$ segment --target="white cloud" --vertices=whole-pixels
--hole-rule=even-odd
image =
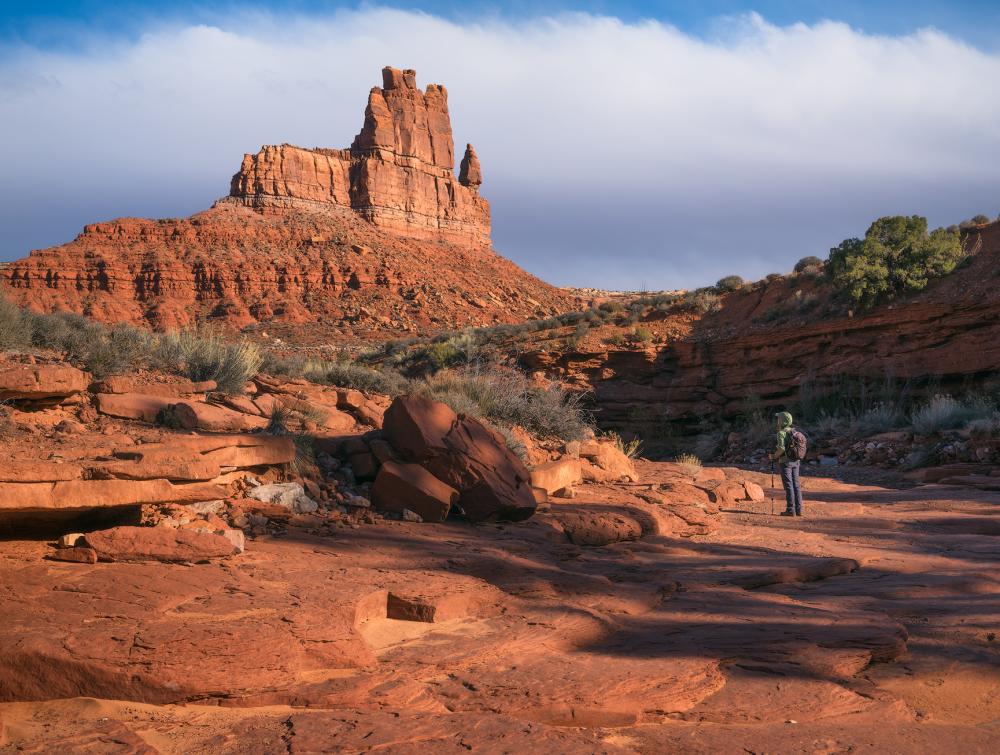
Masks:
[[[931,29],[900,38],[868,36],[835,22],[777,28],[754,15],[730,20],[717,40],[699,39],[657,22],[632,23],[580,14],[513,22],[493,19],[461,24],[424,14],[369,8],[316,18],[243,15],[208,26],[159,25],[133,41],[95,39],[73,54],[21,48],[4,51],[0,73],[0,115],[7,148],[0,211],[8,239],[3,257],[21,256],[31,246],[67,240],[83,222],[126,213],[171,214],[194,212],[225,192],[243,152],[283,140],[308,146],[347,146],[360,127],[366,96],[384,64],[416,68],[420,83],[441,82],[448,87],[457,144],[473,141],[485,165],[484,193],[495,205],[494,235],[502,252],[557,283],[665,287],[702,283],[732,271],[751,276],[789,267],[800,255],[824,252],[845,236],[861,233],[870,219],[889,212],[922,213],[941,224],[1000,209],[1000,98],[993,96],[1000,73],[1000,59]]]

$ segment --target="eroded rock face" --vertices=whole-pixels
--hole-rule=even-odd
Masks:
[[[482,178],[477,159],[470,145],[463,160],[460,181],[454,177],[454,148],[446,88],[432,83],[423,91],[417,88],[415,71],[383,68],[383,88],[372,88],[365,113],[364,126],[349,149],[304,149],[287,144],[266,146],[256,154],[246,154],[240,170],[231,181],[231,199],[257,207],[285,207],[300,202],[325,204],[353,210],[372,223],[406,235],[434,239],[441,238],[462,243],[488,244],[490,231],[489,204],[477,194]]]

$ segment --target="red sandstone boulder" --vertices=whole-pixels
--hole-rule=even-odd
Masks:
[[[181,428],[191,430],[203,430],[211,432],[243,432],[265,428],[269,421],[263,417],[246,414],[222,407],[198,402],[179,402],[170,404],[167,410],[173,421]]]
[[[659,491],[667,502],[680,504],[692,504],[705,508],[712,501],[707,490],[679,479],[660,484]]]
[[[385,414],[384,430],[386,437],[405,460],[420,464],[436,477],[459,491],[458,507],[470,521],[519,520],[531,516],[537,506],[530,482],[530,473],[517,456],[507,448],[503,437],[473,418],[458,415],[446,405],[421,396],[411,395],[396,398]]]
[[[399,512],[408,509],[419,515],[425,522],[443,522],[460,495],[458,491],[442,482],[418,464],[409,464],[387,461],[380,469],[372,490],[372,502],[375,507],[382,510]]]
[[[191,529],[176,529],[168,527],[136,527],[122,526],[90,533],[86,535],[87,546],[95,551],[100,560],[115,561],[156,561],[173,562],[200,561],[234,555],[240,550],[235,543],[223,535]]]
[[[80,563],[95,564],[98,559],[97,553],[93,548],[87,547],[69,547],[67,548],[59,548],[49,553],[48,558],[52,560]]]
[[[385,413],[383,430],[387,439],[405,461],[420,463],[446,450],[445,438],[459,420],[457,414],[447,405],[419,395],[410,395],[396,398]]]
[[[136,393],[166,397],[176,397],[184,395],[201,394],[214,390],[218,387],[214,380],[195,382],[188,380],[175,380],[163,383],[144,383],[135,377],[127,376],[110,376],[94,384],[91,389],[93,393],[109,393],[113,394]]]
[[[561,490],[572,487],[582,481],[582,473],[580,460],[568,457],[535,466],[531,471],[531,486],[545,490],[547,494],[551,495]]]
[[[0,370],[0,400],[35,400],[61,398],[85,391],[90,383],[89,374],[70,366],[62,365],[23,365]]]
[[[554,509],[553,516],[559,523],[568,539],[576,545],[603,546],[618,542],[637,540],[642,537],[643,531],[641,523],[634,518],[619,511],[598,508],[594,509],[582,506],[568,506]]]
[[[628,481],[637,482],[639,478],[633,462],[628,456],[618,449],[613,441],[606,439],[592,439],[580,444],[579,457],[591,463],[583,465],[582,472],[584,480],[596,482],[609,482]]]
[[[133,393],[100,393],[95,396],[95,400],[98,411],[106,415],[119,418],[140,420],[150,423],[155,422],[160,412],[171,404],[175,399],[170,397]]]

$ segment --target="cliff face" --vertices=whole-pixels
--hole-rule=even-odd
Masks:
[[[231,328],[266,327],[269,334],[304,343],[358,339],[375,340],[467,326],[521,321],[573,307],[572,299],[497,255],[489,245],[489,206],[477,191],[483,176],[473,149],[467,148],[460,179],[454,176],[454,151],[445,88],[431,84],[424,93],[417,89],[413,71],[383,70],[384,87],[371,90],[363,128],[350,149],[338,150],[269,146],[246,158],[232,181],[230,194],[207,211],[179,220],[120,219],[86,226],[82,234],[68,244],[34,252],[0,270],[0,287],[14,300],[42,311],[76,311],[106,322],[131,322],[161,328],[185,327],[209,320]]]
[[[233,177],[230,194],[233,200],[254,207],[285,207],[311,203],[351,209],[375,225],[410,236],[469,244],[488,244],[490,231],[489,203],[477,193],[483,177],[470,144],[463,165],[474,159],[476,168],[472,179],[457,180],[454,174],[455,159],[446,88],[431,83],[423,93],[416,85],[414,71],[384,68],[383,87],[370,90],[363,128],[349,149],[304,149],[289,145],[265,146],[256,154],[246,154],[239,172]]]
[[[1000,382],[1000,222],[970,232],[965,241],[973,255],[968,264],[917,295],[854,316],[823,316],[780,326],[767,325],[767,312],[796,298],[796,289],[783,279],[758,290],[729,294],[720,310],[699,319],[687,334],[660,347],[582,352],[528,352],[520,358],[526,367],[546,372],[576,390],[592,392],[599,422],[605,427],[639,434],[652,444],[696,433],[708,421],[737,418],[755,403],[764,409],[792,406],[809,397],[835,397],[866,382],[870,389],[889,380],[916,392],[953,391],[973,384],[983,387]]]

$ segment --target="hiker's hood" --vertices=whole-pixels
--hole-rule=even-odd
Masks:
[[[787,412],[780,412],[775,414],[775,416],[779,421],[780,429],[786,429],[792,426],[793,422],[793,418],[791,414]]]

